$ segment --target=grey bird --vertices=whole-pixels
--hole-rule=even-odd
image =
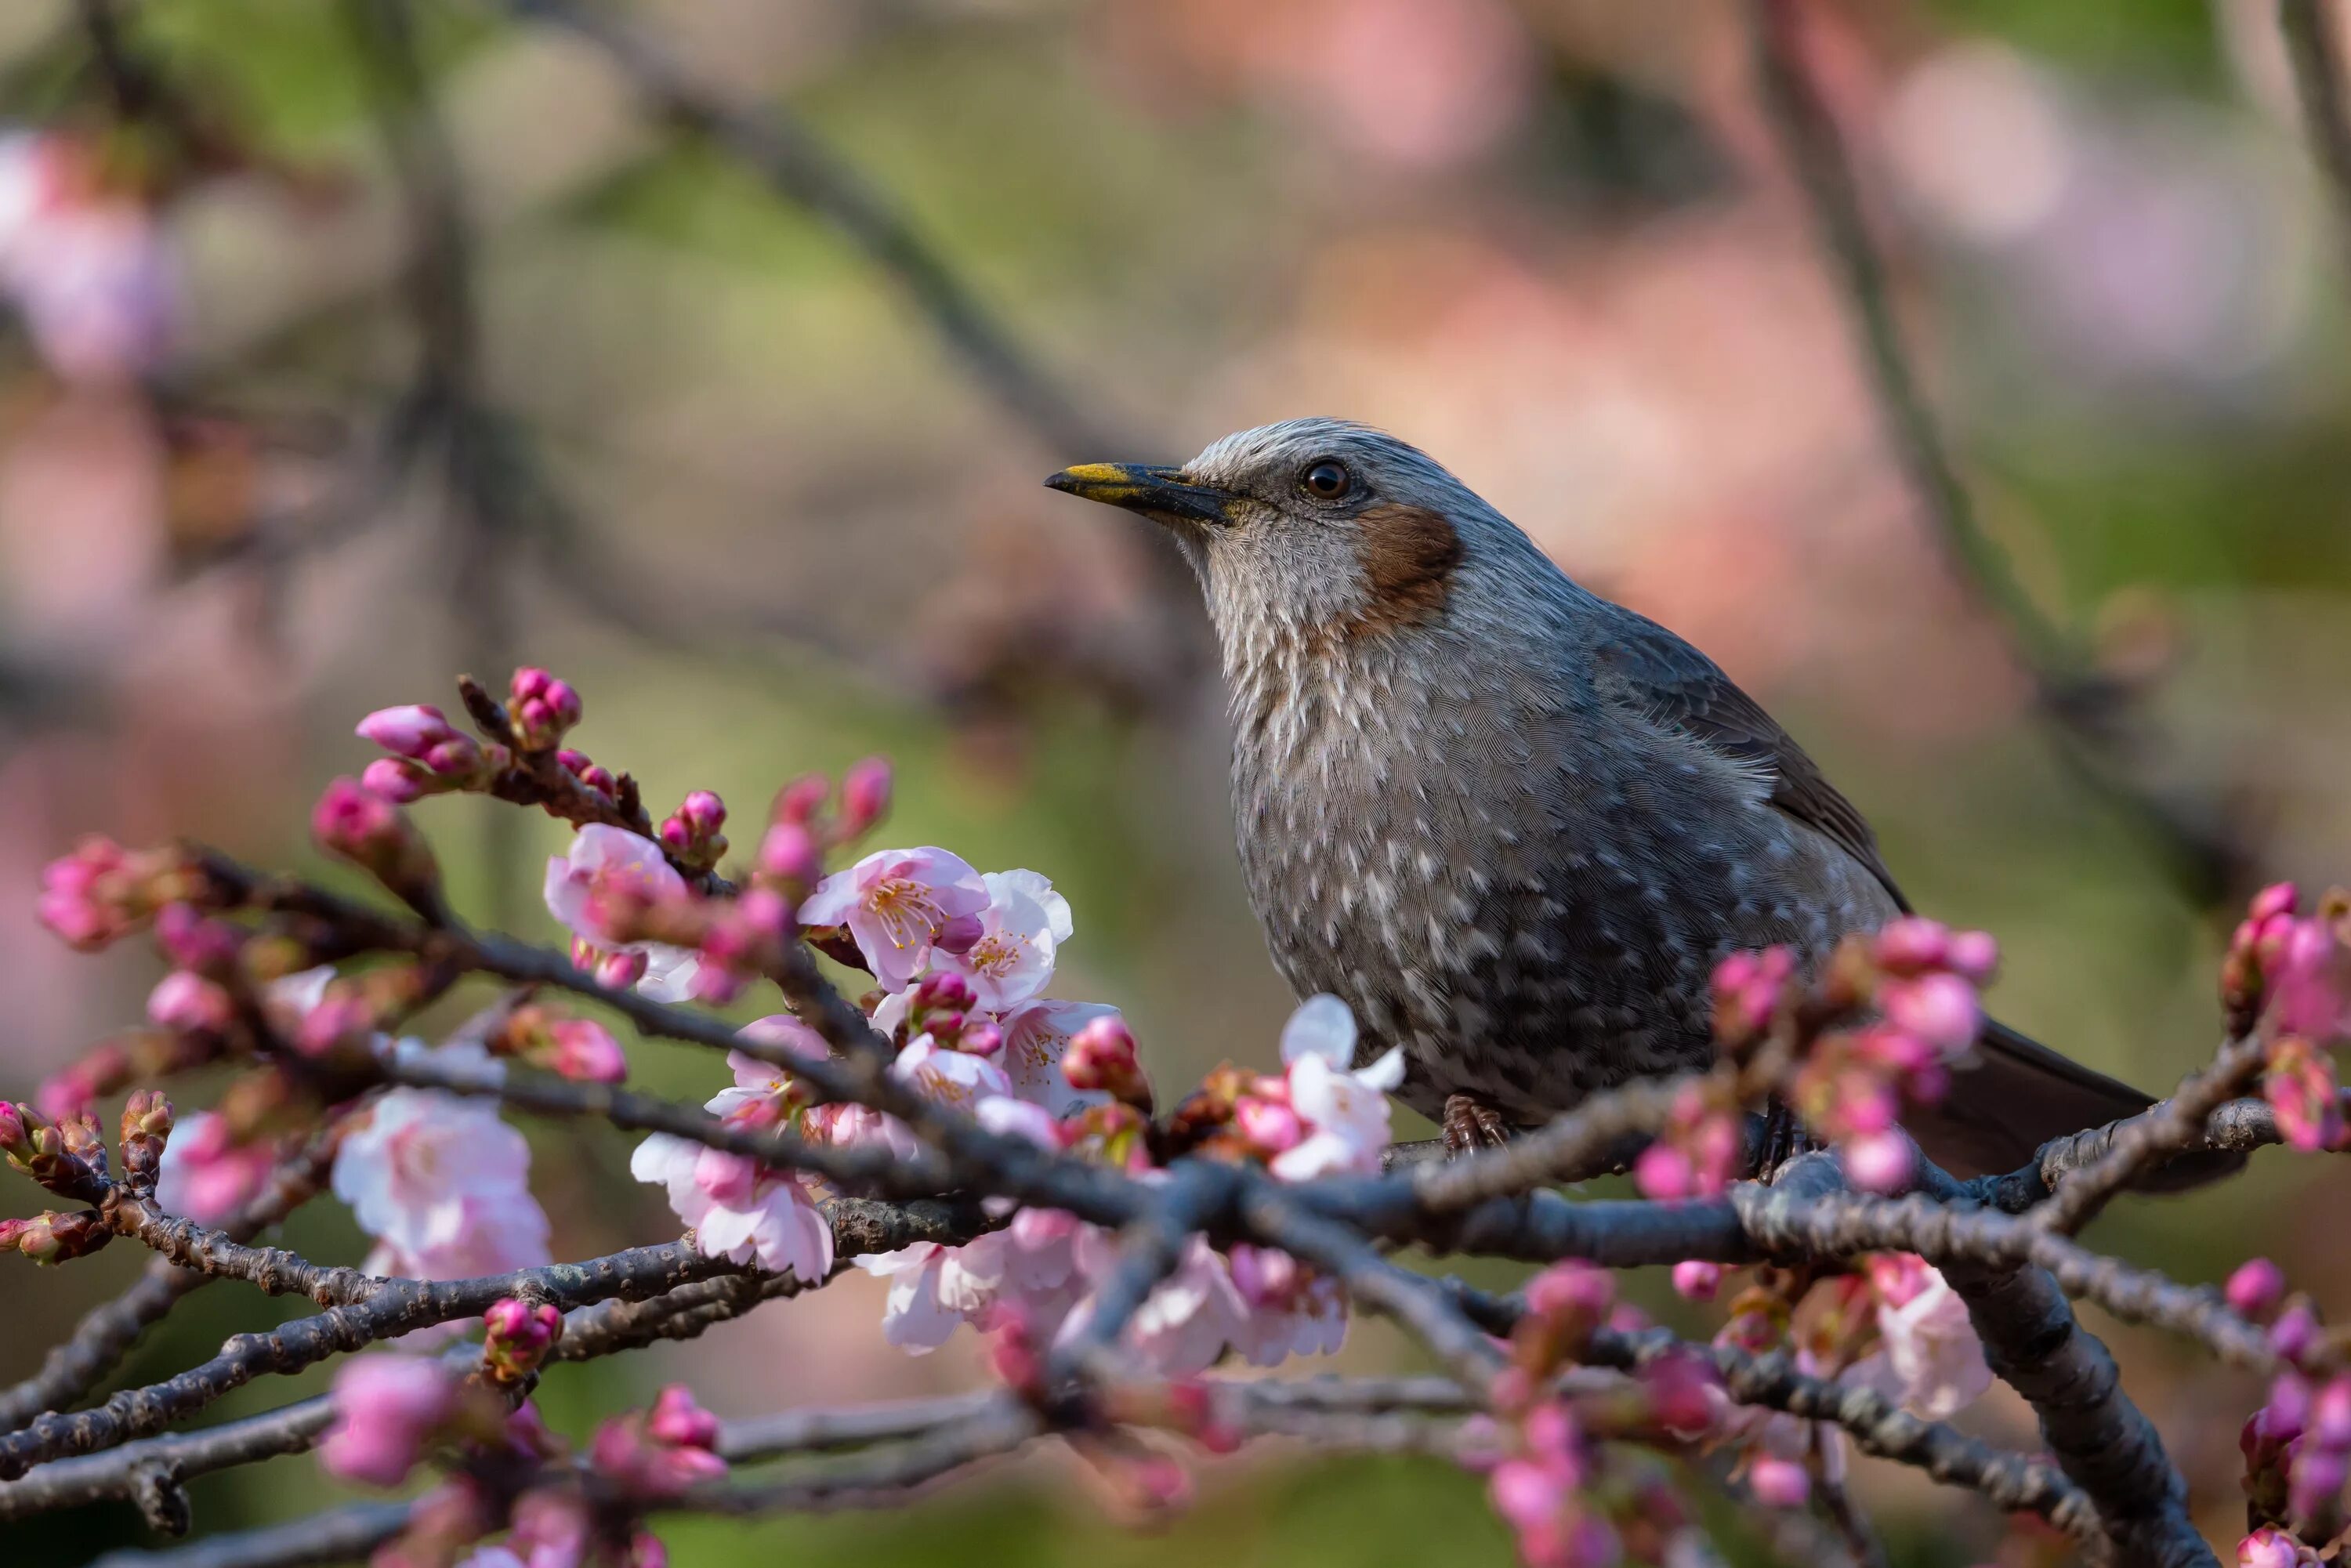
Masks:
[[[1664,627],[1578,586],[1504,517],[1421,451],[1369,427],[1315,417],[1227,435],[1180,467],[1093,464],[1054,474],[1049,486],[1136,512],[1165,527],[1200,579],[1216,631],[1235,734],[1231,781],[1240,864],[1275,965],[1297,994],[1334,993],[1357,1017],[1363,1061],[1400,1043],[1409,1066],[1399,1098],[1441,1124],[1456,1149],[1548,1120],[1599,1089],[1710,1062],[1710,974],[1725,955],[1783,943],[1816,965],[1848,934],[1872,931],[1908,908],[1864,819],[1789,735],[1705,655]],[[2149,1097],[1994,1023],[1939,1105],[1910,1126],[1932,1159],[1961,1176],[2020,1168],[2043,1142],[2144,1110]]]

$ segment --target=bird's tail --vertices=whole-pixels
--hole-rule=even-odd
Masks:
[[[2137,1113],[2153,1103],[2151,1097],[2115,1079],[2090,1070],[2006,1026],[1988,1019],[1974,1052],[1955,1066],[1951,1087],[1939,1103],[1916,1114],[1907,1124],[1930,1159],[1959,1176],[2001,1174],[2025,1166],[2043,1143]],[[2140,1177],[2134,1189],[2144,1192],[2184,1191],[2231,1173],[2245,1163],[2241,1154],[2208,1151],[2178,1156]]]

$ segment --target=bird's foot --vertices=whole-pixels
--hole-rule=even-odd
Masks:
[[[1761,1141],[1753,1173],[1756,1178],[1768,1184],[1776,1176],[1777,1171],[1798,1155],[1821,1147],[1793,1110],[1775,1094],[1767,1101]]]
[[[1448,1095],[1443,1109],[1442,1123],[1443,1138],[1447,1159],[1463,1157],[1481,1147],[1500,1147],[1509,1141],[1509,1128],[1496,1111],[1467,1094]]]

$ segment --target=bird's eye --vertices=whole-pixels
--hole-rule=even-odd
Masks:
[[[1337,462],[1322,461],[1309,466],[1301,476],[1301,485],[1311,496],[1323,500],[1334,500],[1344,497],[1352,487],[1352,478],[1347,469]]]

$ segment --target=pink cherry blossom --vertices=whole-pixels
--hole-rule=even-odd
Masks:
[[[1391,1134],[1387,1093],[1402,1083],[1405,1069],[1401,1048],[1394,1048],[1362,1071],[1351,1070],[1356,1044],[1356,1026],[1343,1001],[1323,994],[1301,1004],[1284,1027],[1280,1049],[1288,1072],[1290,1106],[1306,1130],[1305,1138],[1274,1157],[1269,1167],[1280,1179],[1300,1181],[1335,1173],[1377,1174]]]
[[[1991,1386],[1991,1375],[1964,1301],[1937,1270],[1906,1255],[1872,1270],[1881,1294],[1876,1315],[1883,1349],[1853,1367],[1847,1376],[1876,1389],[1914,1414],[1929,1420],[1945,1420],[1980,1397]]]
[[[886,1343],[917,1355],[944,1345],[963,1322],[961,1314],[942,1301],[940,1279],[952,1249],[931,1243],[920,1243],[891,1253],[862,1255],[853,1260],[862,1270],[890,1282],[882,1327]]]
[[[152,214],[127,192],[108,189],[94,150],[67,133],[16,132],[0,139],[0,288],[15,305],[41,359],[67,381],[107,383],[134,377],[160,363],[176,332],[179,305],[175,259]]]
[[[640,993],[660,1001],[682,1001],[692,996],[698,966],[695,955],[687,949],[650,942],[613,943],[594,915],[598,898],[622,893],[655,903],[692,896],[684,880],[651,840],[606,824],[591,823],[578,830],[567,855],[549,860],[543,895],[550,913],[580,940],[595,949],[643,956],[647,967],[635,985]]]
[[[346,1363],[336,1376],[331,1397],[334,1418],[319,1448],[321,1466],[338,1478],[383,1487],[398,1486],[406,1479],[427,1438],[455,1411],[458,1380],[433,1357],[381,1354],[359,1356]]]
[[[529,1150],[520,1133],[501,1120],[495,1103],[423,1090],[396,1089],[381,1096],[341,1143],[332,1172],[333,1191],[352,1207],[357,1223],[381,1244],[372,1262],[386,1265],[379,1270],[423,1278],[450,1278],[498,1270],[474,1265],[489,1262],[509,1268],[549,1263],[549,1220],[528,1189]]]
[[[668,1134],[654,1134],[639,1145],[630,1162],[634,1179],[664,1186],[674,1212],[694,1232],[702,1253],[793,1275],[807,1284],[820,1282],[830,1273],[833,1260],[831,1227],[817,1205],[810,1183],[799,1173],[768,1167]]]
[[[1035,996],[1050,978],[1058,947],[1071,939],[1072,925],[1069,904],[1040,873],[1018,870],[983,875],[989,904],[979,913],[980,929],[977,939],[960,954],[940,954],[935,961],[968,977],[978,1007],[992,1013],[1005,1012]]]
[[[929,1100],[969,1114],[982,1100],[991,1096],[1010,1096],[1014,1091],[1008,1073],[994,1059],[943,1048],[928,1033],[916,1038],[899,1055],[891,1069],[893,1076],[914,1087]]]
[[[1107,1005],[1037,998],[1021,1004],[1001,1020],[1006,1043],[999,1058],[1018,1096],[1041,1106],[1057,1118],[1072,1115],[1089,1106],[1106,1103],[1107,1096],[1098,1092],[1081,1090],[1071,1084],[1062,1062],[1077,1033],[1102,1019],[1123,1020],[1119,1009]]]
[[[989,891],[980,873],[958,857],[935,847],[879,851],[821,881],[799,912],[801,924],[812,926],[845,926],[884,989],[898,991],[922,973],[943,946],[970,947],[980,936],[979,917],[991,903]]]
[[[267,1182],[274,1165],[274,1153],[266,1142],[233,1143],[227,1122],[211,1112],[199,1111],[180,1117],[162,1155],[156,1199],[168,1213],[214,1227],[259,1193]]]

